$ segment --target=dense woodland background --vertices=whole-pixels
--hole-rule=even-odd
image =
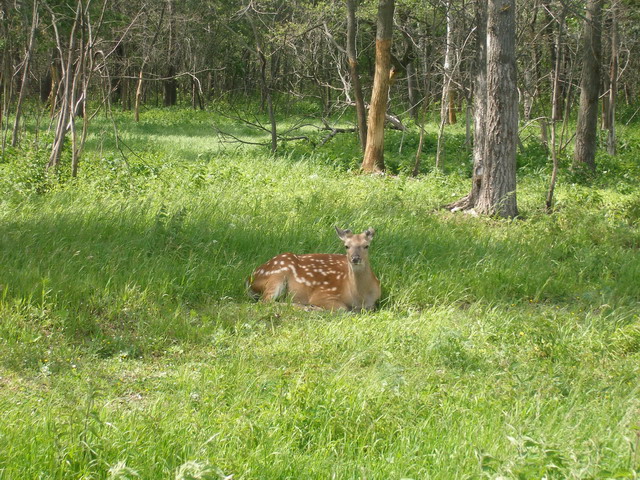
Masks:
[[[0,479],[370,479],[637,479],[640,473],[640,180],[640,10],[635,0],[348,1],[343,2],[142,0],[42,1],[0,0],[0,135]],[[344,252],[333,227],[376,230],[369,257],[383,288],[377,310],[357,313],[305,311],[286,302],[254,303],[245,293],[245,280],[256,267],[279,253]],[[491,165],[510,175],[487,205],[478,203]]]
[[[392,40],[389,74],[390,96],[386,118],[392,127],[403,129],[410,118],[419,123],[436,116],[441,121],[435,165],[439,167],[445,153],[441,147],[446,123],[467,122],[467,145],[472,143],[474,100],[477,102],[480,64],[486,64],[486,2],[461,1],[311,2],[251,1],[247,2],[135,1],[7,1],[2,2],[2,64],[0,78],[2,101],[2,151],[21,142],[24,117],[37,116],[39,128],[55,132],[49,167],[58,165],[66,133],[72,130],[73,176],[77,170],[89,122],[97,113],[118,109],[134,111],[136,122],[144,108],[187,104],[198,110],[224,103],[229,116],[271,136],[267,144],[274,152],[285,139],[306,139],[295,128],[279,129],[275,117],[295,109],[307,111],[309,121],[335,135],[351,128],[336,128],[335,119],[347,115],[358,128],[363,150],[366,142],[366,108],[371,95],[376,59],[376,31]],[[517,93],[521,126],[539,125],[541,142],[551,150],[550,159],[576,144],[574,166],[584,165],[595,171],[595,120],[608,135],[603,143],[612,155],[616,150],[616,124],[636,116],[640,59],[631,52],[638,51],[640,11],[632,0],[538,1],[528,2],[490,2],[490,8],[503,13],[516,11],[511,27],[516,47],[517,77],[502,80],[518,84],[506,86]],[[578,109],[589,111],[587,126],[571,126],[566,123]],[[385,169],[380,158],[376,166],[362,164],[369,171]],[[253,109],[238,108],[248,101],[258,101]],[[260,122],[254,115],[268,113],[269,122]],[[419,151],[414,171],[420,172]],[[389,27],[382,29],[386,15]]]

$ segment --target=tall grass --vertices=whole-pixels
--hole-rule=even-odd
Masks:
[[[552,216],[542,213],[548,170],[535,143],[527,144],[520,160],[519,199],[522,219],[506,221],[446,213],[438,207],[466,193],[468,163],[455,130],[451,136],[449,163],[444,173],[428,169],[416,180],[401,174],[412,161],[411,140],[391,136],[389,154],[400,176],[371,177],[354,174],[358,153],[354,138],[343,137],[321,149],[290,144],[275,158],[255,148],[220,144],[210,124],[225,120],[202,112],[161,110],[147,112],[139,125],[121,118],[120,131],[125,144],[136,152],[124,160],[116,148],[111,125],[96,123],[79,180],[41,176],[42,158],[36,149],[13,152],[2,168],[0,216],[0,478],[409,478],[636,478],[640,467],[638,442],[640,361],[638,186],[628,174],[638,170],[635,130],[623,131],[622,167],[588,182],[565,170],[558,186],[558,208]],[[306,312],[286,304],[253,304],[244,293],[244,279],[256,265],[281,252],[339,252],[333,224],[360,230],[376,227],[371,260],[384,288],[379,310],[363,314]],[[616,160],[601,158],[604,169]]]

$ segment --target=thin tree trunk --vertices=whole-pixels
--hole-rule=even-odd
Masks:
[[[69,118],[72,114],[73,106],[71,103],[72,99],[72,88],[71,71],[74,60],[74,53],[76,41],[75,34],[82,12],[82,3],[78,2],[76,9],[76,15],[70,32],[67,60],[66,65],[63,65],[63,91],[60,106],[60,110],[54,136],[54,140],[47,168],[56,168],[59,164],[66,135],[69,125]],[[63,51],[58,37],[57,39],[58,47],[61,58],[63,58]],[[52,11],[52,19],[57,37],[57,29],[56,20]]]
[[[142,92],[144,69],[149,57],[149,52],[144,56],[139,72],[138,77],[138,81],[136,89],[134,109],[134,120],[136,123],[139,122],[141,98],[142,98]],[[163,4],[160,16],[154,37],[150,45],[152,48],[155,44],[159,34],[162,25],[167,4],[164,1]]]
[[[486,0],[476,0],[476,11],[475,15],[476,31],[476,46],[474,71],[473,98],[474,116],[473,120],[474,126],[473,139],[473,167],[471,191],[468,195],[446,207],[453,211],[473,209],[477,203],[483,180],[486,139],[487,77],[487,36],[486,32],[487,22],[487,5]]]
[[[20,90],[17,101],[14,125],[12,135],[11,145],[14,147],[18,144],[19,127],[21,118],[22,106],[26,93],[27,88],[29,65],[30,67],[30,60],[33,49],[35,34],[37,28],[38,22],[37,0],[34,0],[33,4],[32,21],[29,39],[23,63],[23,71]]]
[[[444,158],[444,128],[446,123],[447,117],[441,109],[441,117],[438,130],[436,151],[435,166],[436,169],[439,169]],[[443,101],[444,99],[444,93],[443,95]]]
[[[77,135],[75,118],[76,116],[76,102],[77,82],[86,72],[84,71],[85,61],[85,48],[84,21],[85,17],[81,14],[80,19],[81,23],[80,28],[81,35],[79,53],[76,69],[73,79],[69,104],[70,112],[70,122],[72,145],[72,163],[71,167],[72,177],[76,177],[78,168],[80,153],[80,149]],[[79,1],[79,8],[82,8],[82,1]]]
[[[176,68],[174,65],[175,52],[174,46],[175,40],[174,42],[175,21],[173,13],[173,0],[166,0],[167,7],[168,27],[168,34],[166,35],[168,43],[167,52],[167,60],[168,64],[167,69],[166,80],[164,80],[164,106],[174,106],[177,102],[177,82],[175,78]]]
[[[169,65],[167,72],[167,80],[164,81],[164,106],[175,106],[177,103],[177,82],[175,78],[176,70],[175,66]]]
[[[554,28],[555,20],[552,14],[554,8],[554,4],[553,0],[542,0],[542,11],[544,14],[543,22],[544,26],[543,31],[543,36],[549,52],[549,65],[556,65],[556,60],[557,56],[560,56],[560,52],[556,51],[556,44],[554,32]],[[564,78],[564,74],[561,67],[560,76],[560,90],[557,101],[561,104],[566,95]],[[561,106],[556,105],[556,110],[559,116],[563,114]],[[552,91],[553,89],[553,78],[550,78],[550,85]]]
[[[553,202],[558,170],[558,148],[556,140],[556,128],[559,117],[559,110],[560,106],[558,100],[560,85],[560,70],[562,63],[561,55],[557,55],[556,59],[556,63],[554,67],[552,101],[551,128],[551,145],[552,167],[552,174],[546,200],[546,208],[547,212],[551,212],[553,208]],[[560,15],[556,43],[556,51],[562,51],[564,27],[565,27],[566,7],[562,6],[562,11]]]
[[[139,114],[142,95],[143,79],[143,75],[145,63],[144,60],[139,71],[135,97],[134,110],[134,121],[137,123],[141,119]]]
[[[56,58],[55,53],[50,66],[51,78],[51,90],[48,98],[50,105],[50,114],[52,118],[55,114],[57,104],[58,106],[59,99],[61,78],[60,74],[61,68],[59,64],[61,59]]]
[[[523,111],[525,121],[529,121],[531,119],[531,115],[537,91],[538,73],[537,49],[535,46],[529,50],[530,60],[528,65],[524,67],[524,72]],[[529,33],[532,39],[536,37],[537,31],[537,22],[539,6],[539,1],[536,0],[532,6],[533,12],[532,18],[529,27],[530,32]]]
[[[72,178],[77,176],[79,163],[83,152],[88,132],[90,116],[87,110],[87,106],[88,90],[94,68],[94,57],[93,52],[94,40],[93,29],[91,20],[89,6],[92,0],[87,0],[85,12],[81,17],[82,23],[81,47],[80,54],[78,72],[77,76],[80,83],[80,98],[72,103],[72,117],[78,114],[82,117],[82,129],[79,138],[77,138],[74,120],[72,163]],[[99,30],[103,20],[107,5],[110,0],[103,0],[103,2],[97,28]]]
[[[470,150],[471,150],[473,142],[472,139],[472,121],[473,111],[470,97],[466,101],[465,112],[465,147]]]
[[[425,131],[424,124],[424,118],[426,115],[426,101],[423,105],[424,114],[423,118],[416,117],[418,124],[420,128],[419,142],[416,154],[415,160],[414,167],[412,171],[412,176],[416,177],[419,173],[421,164],[421,158],[424,142]]]
[[[256,35],[257,48],[258,55],[261,63],[261,73],[260,75],[262,87],[263,97],[266,103],[268,113],[271,127],[271,151],[276,153],[277,147],[277,129],[271,89],[266,76],[267,61],[266,57],[261,49],[260,43],[258,42]],[[258,35],[257,31],[253,32]]]
[[[358,133],[360,145],[363,152],[365,151],[367,138],[367,126],[366,111],[358,69],[358,65],[356,49],[356,16],[355,16],[357,5],[356,0],[347,0],[347,47],[346,49],[351,78],[353,84],[354,96],[356,107]]]
[[[394,0],[379,0],[378,9],[378,16],[376,36],[376,60],[374,80],[368,120],[368,127],[367,142],[362,165],[363,171],[368,173],[384,171],[384,124],[388,98],[391,61],[392,27],[393,29]]]
[[[265,89],[265,93],[268,111],[269,118],[271,127],[271,152],[275,153],[277,149],[277,128],[271,90],[268,86],[264,77],[264,70],[263,73],[263,84]],[[264,62],[266,62],[264,55],[260,52],[261,57]]]
[[[613,0],[611,6],[611,60],[609,76],[609,106],[607,114],[608,116],[609,129],[607,141],[607,152],[611,155],[616,155],[616,127],[615,122],[616,100],[618,84],[617,85],[618,67],[618,55],[619,43],[618,32],[617,9],[617,2]]]
[[[547,121],[545,117],[540,117],[539,121],[541,140],[542,145],[548,150],[549,146],[548,131],[548,126]]]
[[[12,95],[12,71],[10,59],[10,53],[12,49],[11,39],[8,33],[9,29],[7,23],[9,22],[0,22],[0,33],[5,40],[5,44],[3,49],[2,62],[0,73],[0,85],[3,89],[0,93],[2,100],[0,104],[0,135],[1,153],[3,160],[7,144],[7,138],[8,120],[5,113],[8,109]],[[0,4],[0,14],[7,19],[10,6],[5,1]],[[5,119],[7,124],[5,129]]]
[[[409,113],[412,118],[416,119],[418,114],[418,103],[416,91],[416,70],[413,61],[407,64],[406,70],[407,76],[407,90],[409,102]]]
[[[441,122],[452,124],[456,123],[455,108],[455,95],[452,87],[453,65],[452,56],[453,58],[453,27],[452,0],[448,0],[446,6],[446,40],[443,70],[443,83],[441,101]]]
[[[596,167],[595,158],[597,141],[598,101],[600,82],[601,34],[601,22],[602,0],[588,0],[584,25],[583,56],[583,66],[581,84],[580,105],[577,124],[574,158],[573,163],[574,167],[585,166],[593,172]]]

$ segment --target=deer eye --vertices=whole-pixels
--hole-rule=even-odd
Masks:
[[[366,245],[362,248],[367,249],[370,247],[367,245]]]
[[[350,247],[347,245],[345,245],[345,249],[348,249]]]

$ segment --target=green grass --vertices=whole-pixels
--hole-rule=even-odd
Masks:
[[[112,126],[97,118],[78,180],[41,175],[46,149],[10,151],[0,170],[0,479],[47,478],[317,478],[524,478],[637,478],[640,468],[640,254],[637,125],[621,130],[621,153],[616,159],[600,155],[600,175],[593,181],[563,169],[557,192],[557,211],[550,216],[542,212],[549,169],[538,145],[531,141],[520,154],[518,198],[522,219],[507,221],[447,213],[438,207],[467,193],[469,164],[460,126],[450,130],[445,173],[430,170],[434,151],[427,143],[422,177],[356,175],[358,152],[354,137],[344,135],[321,149],[290,143],[275,158],[256,148],[219,143],[210,125],[238,128],[215,114],[182,110],[147,111],[137,126],[123,113],[118,127],[129,150],[126,163],[115,147]],[[333,224],[354,229],[376,228],[371,260],[384,288],[379,310],[361,314],[306,312],[285,304],[254,304],[244,295],[244,280],[254,267],[279,252],[339,252]],[[389,134],[388,155],[398,173],[411,170],[416,132]]]

